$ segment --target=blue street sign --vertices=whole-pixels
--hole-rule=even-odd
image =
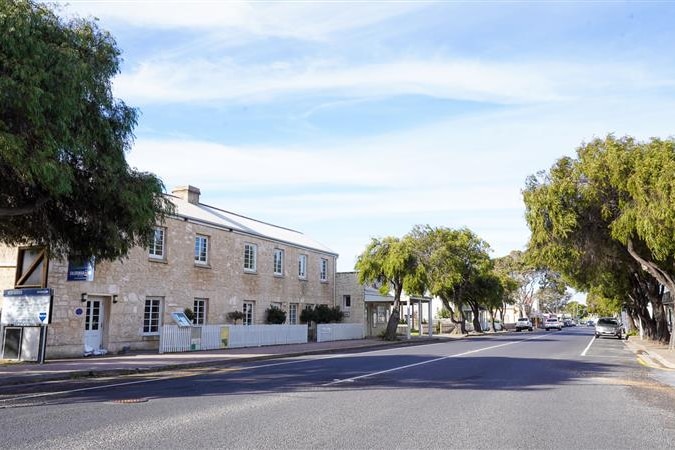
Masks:
[[[47,317],[47,313],[45,312],[40,312],[39,314],[39,318],[41,322],[43,322],[45,321]]]

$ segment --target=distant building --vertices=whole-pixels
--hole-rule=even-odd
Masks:
[[[200,203],[200,190],[191,186],[175,188],[169,198],[176,207],[176,213],[155,229],[154,241],[149,249],[133,248],[126,259],[112,262],[50,260],[42,249],[31,247],[0,247],[0,289],[49,287],[53,290],[52,320],[47,333],[47,358],[81,355],[85,347],[116,352],[123,349],[157,349],[162,323],[172,323],[171,313],[189,308],[194,311],[194,324],[228,323],[227,314],[238,310],[244,314],[243,324],[263,324],[265,310],[273,305],[286,310],[288,323],[299,323],[301,308],[321,304],[334,306],[336,253],[300,232],[256,220]]]

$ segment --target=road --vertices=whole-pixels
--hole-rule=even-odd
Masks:
[[[504,334],[416,346],[402,346],[358,353],[324,355],[264,361],[217,369],[196,369],[151,376],[79,381],[24,387],[25,392],[0,392],[1,448],[424,448],[670,448],[675,440],[675,388],[657,382],[654,370],[640,365],[621,340],[593,339],[591,328],[577,327],[560,331]]]

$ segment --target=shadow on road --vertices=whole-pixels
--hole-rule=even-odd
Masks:
[[[250,363],[226,368],[184,370],[173,374],[174,378],[150,376],[119,378],[115,383],[137,382],[133,384],[100,387],[96,389],[64,393],[54,396],[41,397],[41,403],[60,404],[87,402],[110,402],[127,403],[151,401],[155,399],[305,392],[312,391],[428,389],[457,390],[488,390],[501,391],[548,390],[556,386],[594,377],[613,377],[622,366],[603,363],[557,359],[464,356],[450,357],[438,357],[414,355],[366,356],[356,354],[337,358]]]

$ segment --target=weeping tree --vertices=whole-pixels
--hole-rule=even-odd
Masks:
[[[389,318],[384,336],[384,340],[396,340],[396,331],[399,320],[399,313],[402,293],[407,285],[419,285],[415,279],[420,277],[420,269],[419,260],[415,251],[415,244],[412,236],[407,235],[402,238],[390,237],[380,238],[373,238],[364,251],[358,258],[355,266],[358,273],[358,283],[363,284],[379,283],[382,295],[393,292],[394,300],[392,312]]]
[[[3,0],[0,4],[0,173],[0,242],[9,245],[31,244],[46,247],[55,256],[77,255],[102,259],[115,259],[125,255],[135,245],[147,246],[151,242],[153,229],[173,207],[163,195],[164,184],[155,175],[131,169],[124,158],[133,141],[132,132],[137,120],[137,111],[112,95],[111,79],[119,72],[121,58],[115,41],[109,33],[99,29],[95,21],[80,19],[62,20],[47,5],[31,0]]]
[[[427,226],[416,226],[411,233],[417,243],[417,252],[422,266],[414,280],[424,286],[425,290],[441,299],[445,308],[450,311],[453,323],[458,324],[462,333],[466,333],[464,306],[468,305],[473,311],[473,326],[476,331],[482,331],[478,318],[481,304],[483,300],[479,294],[481,284],[493,267],[488,254],[490,246],[467,228],[453,229],[442,227],[433,227]]]
[[[596,139],[577,148],[577,158],[564,157],[557,161],[550,170],[529,178],[524,191],[527,221],[532,233],[528,249],[538,261],[556,268],[569,280],[587,291],[593,290],[600,297],[619,300],[627,311],[647,327],[647,334],[654,339],[667,342],[670,338],[662,298],[664,289],[675,292],[675,178],[675,143],[671,140],[652,139],[647,142],[639,142],[630,137],[616,138],[610,135],[604,139]],[[647,312],[647,303],[652,303],[653,316]]]

